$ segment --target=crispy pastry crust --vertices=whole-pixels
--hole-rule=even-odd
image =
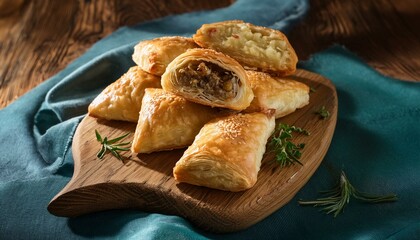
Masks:
[[[139,42],[134,48],[134,52],[132,57],[133,61],[145,71],[158,76],[161,76],[164,72],[168,64],[176,57],[187,50],[193,48],[200,47],[190,38],[175,36],[170,37],[164,37],[156,38],[151,40],[147,40]]]
[[[146,88],[160,88],[160,78],[142,70],[137,66],[130,68],[126,73],[113,83],[106,87],[93,101],[88,108],[88,115],[109,120],[119,120],[133,122],[138,122],[139,113],[141,106],[141,102]]]
[[[298,59],[296,53],[285,35],[280,31],[263,27],[257,26],[237,20],[233,21],[227,21],[208,24],[204,24],[196,33],[193,37],[194,41],[203,48],[210,48],[224,53],[232,57],[245,66],[250,68],[259,70],[282,76],[290,75],[295,72]]]
[[[275,118],[279,118],[291,113],[297,109],[306,106],[309,102],[309,88],[306,84],[283,77],[273,77],[266,73],[253,71],[246,71],[247,73],[250,84],[255,96],[249,107],[244,112],[254,112],[263,111],[269,109],[275,109]]]
[[[242,191],[251,188],[256,182],[267,140],[274,130],[275,122],[274,117],[263,113],[252,113],[248,114],[238,114],[215,119],[206,124],[200,131],[193,143],[185,152],[174,168],[173,172],[176,180],[182,182],[233,192]]]
[[[219,107],[228,108],[234,110],[242,110],[248,107],[254,96],[249,84],[246,73],[242,66],[236,61],[228,56],[210,49],[191,49],[177,57],[169,64],[165,72],[162,76],[161,83],[164,90],[180,95],[191,101],[213,107]],[[186,67],[191,62],[197,62],[195,61],[212,63],[220,67],[228,72],[232,72],[240,80],[232,87],[238,91],[234,98],[227,100],[219,100],[214,96],[205,91],[201,91],[196,88],[189,87],[183,85],[178,77],[179,70]]]
[[[168,150],[185,147],[191,144],[201,128],[206,123],[220,114],[220,110],[216,109],[191,102],[181,97],[165,91],[161,89],[156,89],[150,88],[145,90],[145,94],[142,103],[140,114],[131,149],[135,153],[148,153],[157,151]]]

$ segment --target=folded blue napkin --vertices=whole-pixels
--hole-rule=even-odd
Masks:
[[[266,1],[238,0],[231,6],[223,9],[172,16],[131,27],[122,28],[96,44],[88,51],[64,70],[0,111],[0,239],[82,239],[86,238],[109,239],[262,239],[280,239],[374,239],[395,238],[414,239],[420,237],[420,158],[418,152],[420,145],[420,84],[400,81],[380,75],[342,47],[336,46],[315,55],[308,61],[300,63],[300,67],[320,74],[332,80],[338,90],[339,110],[336,130],[329,150],[322,164],[304,188],[286,205],[259,223],[243,231],[229,234],[214,234],[201,231],[181,217],[130,210],[115,210],[91,214],[75,218],[60,218],[47,213],[47,204],[69,181],[73,172],[73,162],[71,150],[72,137],[79,122],[87,112],[87,106],[100,91],[134,65],[131,59],[133,47],[138,41],[165,35],[179,35],[190,36],[203,23],[234,19],[239,19],[259,25],[286,30],[302,17],[308,7],[307,1],[289,0],[272,0]],[[342,214],[335,218],[320,212],[316,208],[298,206],[297,199],[310,199],[318,197],[317,192],[330,188],[343,168],[352,183],[361,190],[379,194],[393,192],[400,198],[394,203],[371,205],[352,201]]]

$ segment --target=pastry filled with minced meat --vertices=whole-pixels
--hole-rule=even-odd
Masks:
[[[230,57],[210,49],[191,49],[177,57],[169,64],[165,72],[162,76],[161,83],[164,90],[180,95],[191,101],[213,107],[217,107],[228,108],[234,110],[242,110],[248,107],[254,96],[249,84],[245,70],[239,63]]]

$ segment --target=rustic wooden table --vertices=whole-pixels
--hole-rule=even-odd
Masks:
[[[115,0],[93,1],[88,0],[70,1],[45,0],[41,1],[15,0],[13,1],[0,1],[0,108],[5,107],[17,98],[61,70],[73,60],[83,54],[92,44],[108,35],[121,26],[130,25],[171,14],[228,6],[233,0],[206,1],[174,0],[141,0],[119,1]],[[321,50],[335,43],[342,44],[357,54],[373,67],[383,74],[404,80],[420,81],[420,30],[420,5],[418,0],[403,0],[399,1],[381,0],[312,0],[310,11],[304,20],[293,29],[288,36],[301,59],[306,59],[313,53]]]

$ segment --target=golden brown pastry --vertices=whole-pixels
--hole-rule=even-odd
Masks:
[[[309,88],[306,84],[290,79],[277,77],[273,77],[265,73],[253,71],[247,71],[248,78],[255,96],[249,107],[244,112],[252,112],[263,111],[269,109],[275,109],[275,118],[279,118],[291,113],[297,109],[306,106],[309,102]]]
[[[88,112],[90,116],[111,120],[120,120],[124,121],[137,122],[141,105],[141,103],[144,93],[144,88],[153,87],[157,88],[160,87],[160,78],[143,71],[137,66],[130,68],[127,73],[126,73],[119,79],[105,88],[93,101],[88,108]]]
[[[148,153],[157,151],[168,150],[185,147],[191,144],[203,125],[217,116],[221,112],[217,109],[191,102],[179,96],[166,92],[162,89],[154,89],[150,88],[145,90],[145,94],[142,103],[140,114],[131,149],[135,153]]]
[[[172,37],[163,37],[150,40],[140,41],[134,48],[133,61],[145,71],[155,75],[161,76],[164,72],[168,64],[176,57],[187,50],[193,48],[199,47],[191,38],[187,38],[183,37],[174,36]]]
[[[213,107],[221,107],[236,110],[242,110],[248,107],[253,98],[253,94],[249,84],[246,73],[242,66],[236,61],[228,56],[210,49],[191,49],[177,57],[170,63],[162,77],[161,83],[164,90],[180,95],[191,101],[206,105]]]
[[[265,151],[267,140],[274,130],[275,124],[274,116],[263,113],[240,114],[214,119],[208,123],[202,128],[191,146],[186,150],[181,158],[176,164],[173,171],[175,179],[180,182],[184,182],[196,185],[234,192],[245,190],[250,188],[257,182],[257,175],[260,168],[262,158]]]
[[[193,38],[196,43],[202,47],[214,49],[230,56],[245,66],[255,69],[273,73],[284,76],[295,72],[298,59],[296,54],[285,35],[280,31],[263,27],[257,26],[241,21],[227,21],[201,25],[203,26],[197,31]]]

